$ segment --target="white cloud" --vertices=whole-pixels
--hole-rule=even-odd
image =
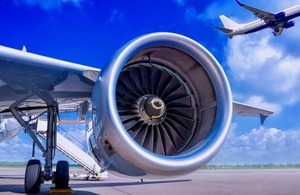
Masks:
[[[232,40],[228,41],[226,48],[227,56],[227,63],[230,67],[233,74],[237,80],[244,80],[248,79],[250,80],[260,78],[263,72],[261,71],[264,69],[268,70],[268,66],[271,64],[273,68],[273,64],[280,59],[282,55],[281,52],[272,47],[269,43],[270,37],[264,33],[264,36],[235,36]]]
[[[279,104],[267,102],[264,97],[260,96],[252,96],[248,98],[245,103],[249,105],[256,106],[258,106],[260,108],[266,109],[274,112],[275,115],[279,115],[280,114],[282,110],[282,106]]]
[[[275,128],[265,129],[267,128],[262,127],[258,129],[252,129],[250,133],[249,134],[245,134],[237,137],[237,142],[239,142],[248,148],[252,148],[254,150],[264,151],[271,150],[280,150],[285,147],[285,143],[287,139],[287,132],[279,130]]]
[[[299,93],[298,86],[300,82],[300,57],[292,55],[284,50],[281,45],[275,45],[271,42],[276,38],[271,36],[269,31],[263,32],[263,31],[258,34],[239,36],[235,37],[227,43],[227,63],[234,78],[235,78],[235,82],[246,81],[249,87],[249,91],[259,89],[260,91],[264,91],[270,93],[270,95],[275,96],[286,104],[290,105],[299,102],[300,95]]]
[[[81,123],[77,124],[71,124],[73,125],[67,124],[60,124],[58,127],[58,132],[62,134],[62,135],[84,151],[88,151],[86,136],[86,132],[85,128],[86,128],[85,124]]]
[[[36,6],[40,6],[41,8],[46,10],[59,9],[65,4],[71,4],[79,8],[84,0],[15,0],[14,2],[18,5]]]
[[[0,142],[0,161],[5,162],[26,162],[31,159],[32,153],[32,141],[30,137],[23,132],[20,132],[17,136],[10,139],[4,142]],[[65,124],[58,126],[58,132],[71,141],[83,150],[87,152],[88,150],[86,139],[85,128],[85,124]],[[53,162],[60,160],[69,160],[70,163],[74,163],[57,150],[55,158]],[[42,164],[44,161],[44,157],[42,157],[42,153],[40,149],[36,146],[35,153],[35,158],[41,160]],[[40,140],[45,147],[45,140],[40,139]]]
[[[0,143],[0,157],[1,161],[5,161],[10,162],[10,161],[15,162],[26,162],[31,157],[32,145],[29,144],[24,142],[19,136],[15,136],[17,137],[12,138],[5,142]],[[41,154],[41,152],[38,153]]]
[[[300,155],[299,151],[300,149],[300,130],[294,130],[284,131],[279,129],[262,127],[253,129],[249,132],[241,135],[236,135],[235,132],[237,125],[233,124],[229,135],[223,147],[219,153],[216,157],[211,163],[212,164],[265,164],[272,163],[276,164],[299,163]]]
[[[241,101],[251,105],[259,105],[276,113],[266,120],[273,121],[272,117],[279,118],[283,122],[277,121],[274,123],[279,124],[292,128],[291,130],[283,130],[276,128],[270,128],[262,127],[250,130],[249,132],[241,134],[237,134],[238,125],[234,124],[228,138],[220,152],[211,164],[260,164],[273,163],[277,164],[292,163],[299,164],[300,156],[300,134],[299,127],[293,126],[300,123],[293,122],[289,123],[288,121],[296,121],[293,109],[299,108],[300,98],[300,92],[299,88],[300,80],[300,46],[296,43],[300,34],[300,29],[298,25],[292,28],[284,30],[281,36],[273,37],[271,29],[266,29],[252,34],[236,36],[232,39],[228,39],[224,48],[225,54],[225,63],[227,67],[230,67],[230,77],[234,92],[234,96]],[[277,11],[299,3],[293,1],[274,1],[269,7],[275,8],[266,11]],[[242,20],[248,22],[254,19],[250,12],[245,18],[245,14],[237,13],[234,17],[244,19]],[[263,6],[255,5],[259,8],[263,8]]]

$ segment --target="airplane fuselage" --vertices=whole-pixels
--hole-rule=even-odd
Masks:
[[[236,23],[223,15],[219,17],[224,25],[224,27],[216,27],[220,30],[224,32],[231,38],[236,35],[248,34],[259,31],[266,28],[270,28],[273,29],[273,33],[276,37],[281,34],[283,30],[294,26],[295,22],[292,19],[300,16],[300,4],[278,12],[273,14],[247,5],[242,3],[237,0],[238,4],[248,10],[254,13],[259,19],[248,23],[240,24]]]
[[[264,20],[260,19],[244,24],[242,24],[240,28],[236,29],[227,35],[233,35],[231,36],[238,35],[247,34],[259,31],[270,27],[272,28],[273,25],[278,25],[282,24],[283,25],[288,21],[299,16],[300,16],[300,5],[297,5],[274,14],[275,15],[282,12],[283,13],[285,13],[285,17],[284,17],[281,19],[277,20],[275,24],[270,23],[266,23]]]

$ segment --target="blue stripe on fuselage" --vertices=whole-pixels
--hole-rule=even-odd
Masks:
[[[253,29],[244,33],[245,34],[247,34],[259,31],[267,28],[270,27],[268,24],[266,24],[258,28]]]
[[[291,15],[287,17],[284,18],[287,20],[291,20],[292,19],[300,16],[300,12],[297,13],[292,15]]]
[[[300,16],[300,12],[295,14],[294,14],[279,20],[275,21],[274,24],[275,25],[266,24],[258,28],[253,29],[244,33],[245,34],[247,34],[259,31],[267,28],[269,27],[273,28],[272,27],[277,25],[281,23],[285,23],[290,20],[292,19]]]

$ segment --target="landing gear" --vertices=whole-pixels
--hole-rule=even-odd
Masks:
[[[69,165],[67,161],[58,161],[56,168],[55,179],[55,187],[59,189],[65,189],[69,187]]]
[[[48,91],[36,90],[30,94],[17,101],[10,106],[10,111],[16,119],[24,128],[26,133],[28,133],[32,139],[34,143],[33,149],[35,144],[40,148],[42,152],[45,159],[44,171],[42,171],[41,164],[40,160],[30,160],[27,165],[25,175],[25,189],[26,193],[37,193],[40,191],[40,187],[43,182],[52,180],[56,187],[61,189],[68,188],[69,182],[69,165],[67,161],[58,161],[57,166],[56,172],[53,172],[53,166],[52,162],[55,155],[56,143],[56,130],[58,114],[58,104]],[[36,129],[32,127],[33,125],[39,117],[44,117],[47,116],[47,121],[46,140],[45,147],[43,144],[37,137],[37,133]],[[45,105],[33,107],[34,106],[29,106],[24,102],[32,96],[37,96],[43,101]],[[33,110],[33,114],[29,113]],[[33,157],[34,155],[34,148],[33,150]]]
[[[41,163],[39,160],[33,159],[28,161],[26,168],[25,175],[25,180],[24,184],[25,188],[25,192],[28,194],[34,194],[39,192],[40,190],[41,184],[43,183],[44,179],[42,170]],[[55,183],[55,188],[58,189],[69,189],[69,165],[67,161],[58,161],[56,168],[55,176],[53,179],[53,183]]]
[[[33,193],[37,193],[40,191],[40,187],[42,182],[42,176],[41,178],[42,173],[41,168],[41,163],[39,160],[31,159],[27,164],[25,174],[25,192],[30,194]]]

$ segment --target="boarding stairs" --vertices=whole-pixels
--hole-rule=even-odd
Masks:
[[[69,158],[84,168],[88,173],[85,178],[86,179],[94,179],[98,180],[101,178],[106,178],[107,176],[107,172],[103,172],[102,173],[101,168],[87,152],[83,150],[84,146],[81,145],[84,145],[80,141],[73,137],[66,131],[62,128],[60,128],[60,131],[56,133],[56,135],[57,133],[56,148],[64,154]],[[46,139],[46,137],[47,121],[39,119],[37,125],[37,133],[44,139]],[[71,140],[69,140],[70,138],[71,136]]]

